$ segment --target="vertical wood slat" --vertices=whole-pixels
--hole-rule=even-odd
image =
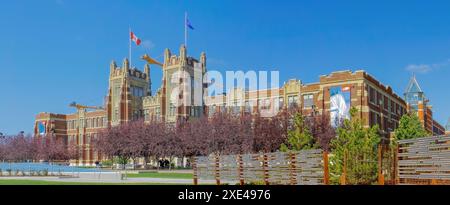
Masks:
[[[193,173],[193,183],[194,185],[198,185],[198,172],[196,162],[196,158],[194,158],[192,159]]]
[[[217,185],[225,181],[233,183],[237,182],[243,184],[246,182],[262,182],[265,184],[324,184],[328,183],[328,176],[329,172],[326,167],[328,163],[323,163],[329,159],[324,157],[323,150],[305,150],[301,151],[291,152],[286,153],[280,152],[270,153],[235,155],[227,155],[217,156],[213,155],[200,157],[195,158],[194,176],[199,180],[204,179],[215,179]]]
[[[242,155],[238,154],[240,155],[237,155],[238,159],[238,173],[240,185],[244,185],[245,184],[243,172],[244,171],[243,166],[243,164]]]
[[[268,163],[267,154],[263,154],[263,166],[264,176],[264,180],[266,185],[269,185],[269,178]]]
[[[218,155],[214,155],[215,163],[215,173],[216,185],[220,185],[221,184],[220,179],[220,164],[219,157]]]
[[[383,161],[383,156],[382,145],[380,145],[382,144],[378,145],[378,185],[384,185],[384,181],[383,168],[383,164],[382,159]]]
[[[396,145],[395,150],[393,153],[394,153],[394,158],[393,156],[394,160],[394,183],[396,186],[399,182],[398,171],[398,157],[399,147],[400,146]]]
[[[329,185],[329,170],[328,166],[329,162],[328,157],[328,152],[324,151],[323,154],[323,160],[324,166],[323,164],[324,172],[324,183],[325,185]]]
[[[289,171],[290,175],[290,184],[293,185],[297,184],[297,180],[296,171],[297,167],[296,166],[296,156],[293,152],[289,152],[290,166],[288,167],[290,167]]]

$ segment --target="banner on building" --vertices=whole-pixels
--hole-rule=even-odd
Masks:
[[[331,124],[334,128],[335,127],[339,126],[344,119],[350,119],[350,113],[349,113],[351,105],[350,87],[335,86],[330,88],[330,118]]]
[[[45,122],[38,122],[38,133],[41,135],[45,135],[46,131],[46,129]]]

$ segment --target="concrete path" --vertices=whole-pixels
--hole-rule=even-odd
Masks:
[[[103,173],[95,172],[90,172],[88,173],[77,173],[72,177],[45,176],[32,176],[34,177],[26,176],[0,177],[0,180],[4,179],[29,180],[38,180],[58,182],[67,182],[90,183],[131,183],[145,183],[168,184],[180,184],[193,185],[193,179],[183,179],[161,178],[131,178],[121,179],[121,173],[117,172],[101,172]],[[199,184],[215,184],[215,180],[199,180]],[[224,182],[223,183],[233,184],[236,182]]]

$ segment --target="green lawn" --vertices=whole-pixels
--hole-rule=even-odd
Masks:
[[[35,180],[31,180],[13,179],[9,179],[3,180],[5,179],[0,179],[0,185],[177,185],[175,184],[152,183],[97,183],[69,182],[57,182],[53,181]]]
[[[193,174],[191,173],[162,173],[152,172],[148,172],[146,173],[132,174],[128,174],[126,175],[130,178],[164,178],[181,179],[191,179],[193,178]]]

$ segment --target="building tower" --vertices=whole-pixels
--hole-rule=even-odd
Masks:
[[[413,75],[410,80],[408,84],[407,88],[404,94],[405,98],[405,102],[406,101],[408,105],[408,109],[411,111],[415,111],[418,112],[419,108],[419,104],[424,104],[426,100],[425,101],[425,96],[416,79],[415,75]]]
[[[431,106],[426,105],[428,101],[426,98],[424,93],[418,83],[414,74],[413,74],[409,82],[404,94],[405,100],[407,104],[407,108],[408,112],[413,112],[417,114],[422,124],[427,131],[432,131],[432,119]]]
[[[143,73],[135,68],[130,68],[129,62],[126,57],[123,61],[122,67],[118,67],[114,61],[111,62],[110,66],[109,87],[106,99],[106,106],[109,126],[114,126],[128,121],[137,119],[144,116],[142,102],[142,98],[151,94],[150,81],[150,70],[149,65],[145,65]]]
[[[203,94],[206,92],[203,85],[203,77],[206,72],[206,55],[203,51],[200,57],[200,61],[192,57],[187,56],[187,50],[185,46],[181,44],[179,51],[179,56],[171,54],[170,50],[166,49],[164,53],[163,74],[163,82],[161,90],[161,114],[162,119],[168,122],[174,122],[180,119],[186,119],[190,117],[199,117],[204,114],[204,109]]]
[[[418,83],[414,74],[413,74],[409,82],[404,94],[405,100],[407,104],[407,108],[408,112],[416,113],[426,131],[430,132],[434,135],[439,135],[444,133],[444,129],[443,126],[436,122],[433,118],[432,106],[428,104],[429,100],[426,98],[424,93]]]

